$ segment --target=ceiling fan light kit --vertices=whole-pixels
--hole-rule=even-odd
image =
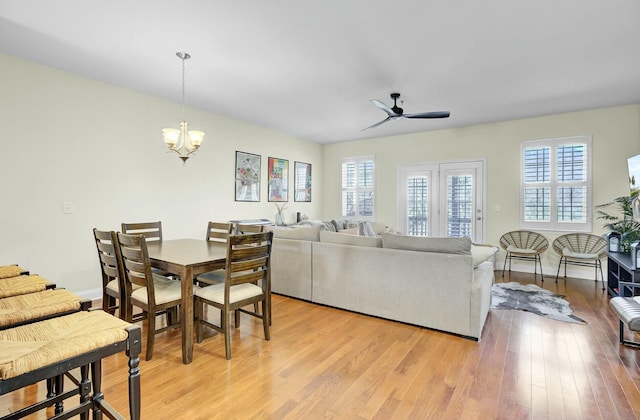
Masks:
[[[397,106],[397,100],[401,97],[400,93],[394,93],[389,94],[394,103],[392,108],[382,102],[376,99],[372,99],[371,102],[386,113],[388,114],[387,118],[377,123],[363,129],[362,131],[372,128],[374,128],[388,121],[402,118],[419,119],[430,119],[447,118],[450,116],[450,112],[446,111],[439,111],[407,114],[404,114],[404,109]]]

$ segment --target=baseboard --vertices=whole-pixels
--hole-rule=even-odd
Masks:
[[[99,289],[93,289],[77,292],[75,292],[75,294],[85,299],[88,299],[92,301],[98,300],[102,299],[102,288],[97,288]]]

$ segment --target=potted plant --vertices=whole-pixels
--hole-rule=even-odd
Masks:
[[[603,227],[611,231],[618,232],[621,236],[621,251],[626,253],[630,252],[630,247],[633,242],[640,240],[640,221],[634,220],[633,203],[638,197],[633,196],[623,196],[615,199],[611,202],[602,204],[596,206],[598,218],[606,221]],[[617,206],[618,214],[610,214],[603,210],[615,205]]]

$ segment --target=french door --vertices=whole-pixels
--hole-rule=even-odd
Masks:
[[[468,236],[475,242],[484,242],[484,160],[439,162],[399,166],[399,210],[398,230],[408,235],[417,236],[450,236],[457,237]]]

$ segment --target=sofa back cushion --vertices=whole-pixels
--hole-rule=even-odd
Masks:
[[[321,228],[320,224],[315,226],[291,228],[283,227],[269,227],[269,229],[273,231],[274,238],[289,239],[294,239],[312,241],[319,241],[319,233]]]
[[[466,237],[420,237],[400,235],[389,233],[381,233],[383,248],[389,248],[407,250],[442,253],[459,254],[467,255],[470,254],[471,244],[470,238]]]
[[[358,246],[382,248],[382,239],[379,237],[371,237],[325,231],[320,231],[319,234],[320,238],[320,242],[334,243],[339,244]]]

